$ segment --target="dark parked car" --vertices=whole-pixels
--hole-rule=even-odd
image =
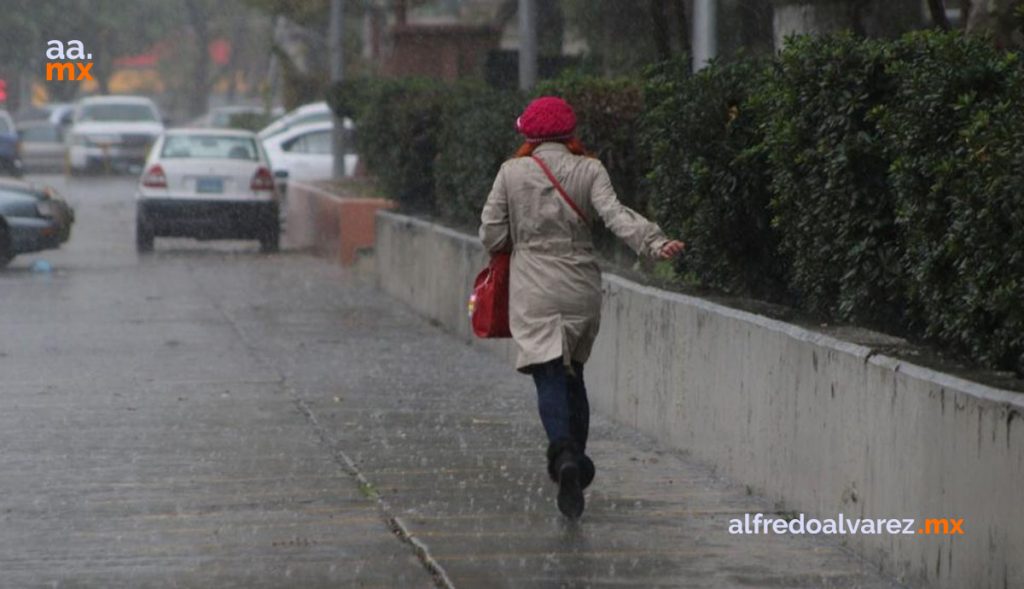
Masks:
[[[4,110],[0,110],[0,173],[11,176],[20,177],[22,174],[22,164],[20,156],[20,147],[19,138],[13,121],[8,112]]]
[[[56,248],[68,240],[74,219],[73,209],[51,188],[40,188],[26,182],[15,180],[0,180],[0,267],[7,265],[16,255],[48,249]]]

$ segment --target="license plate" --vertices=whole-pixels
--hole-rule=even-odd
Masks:
[[[223,179],[219,178],[198,178],[196,182],[196,193],[222,193],[224,189]]]

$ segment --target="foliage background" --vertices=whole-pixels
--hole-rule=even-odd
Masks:
[[[930,342],[987,366],[1024,372],[1024,158],[1024,73],[1018,54],[993,48],[985,39],[927,31],[892,41],[865,40],[848,35],[793,38],[775,58],[749,57],[714,64],[693,76],[683,58],[650,67],[643,76],[610,79],[571,73],[540,85],[536,94],[564,95],[577,109],[580,135],[608,167],[621,199],[688,242],[689,252],[676,270],[677,278],[716,291],[786,303],[824,321],[851,322]],[[334,88],[331,103],[343,111],[359,103],[361,148],[368,165],[406,208],[438,215],[461,226],[474,225],[499,165],[517,146],[512,123],[528,97],[471,84],[447,86],[415,79],[362,84],[362,90]]]

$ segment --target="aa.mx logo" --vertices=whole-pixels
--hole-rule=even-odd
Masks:
[[[47,44],[46,57],[49,61],[45,62],[46,80],[73,81],[79,81],[94,80],[91,74],[92,62],[92,53],[86,53],[82,42],[78,40],[68,41],[66,45],[58,40],[50,40]]]

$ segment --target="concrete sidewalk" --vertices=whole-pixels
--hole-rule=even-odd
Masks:
[[[532,382],[498,359],[454,339],[376,291],[368,281],[346,272],[335,283],[309,279],[311,267],[304,261],[279,268],[281,285],[291,285],[289,291],[266,297],[265,304],[233,303],[239,282],[256,273],[196,275],[251,350],[276,370],[341,468],[357,478],[367,496],[379,499],[383,519],[412,546],[440,584],[458,587],[893,587],[833,541],[824,538],[728,535],[728,520],[755,512],[772,513],[775,508],[680,454],[662,451],[644,438],[595,416],[591,450],[599,472],[587,496],[587,511],[578,526],[565,523],[554,505],[555,489],[544,474],[544,435],[536,414]],[[261,280],[251,291],[269,291]]]
[[[532,382],[505,364],[418,318],[363,278],[305,254],[260,255],[251,244],[160,240],[152,256],[135,255],[133,179],[87,178],[65,191],[80,198],[75,236],[63,250],[45,253],[55,271],[35,274],[28,256],[0,274],[0,588],[366,588],[747,587],[891,587],[832,542],[818,538],[736,537],[727,534],[728,519],[750,512],[771,512],[773,508],[676,453],[663,452],[642,438],[595,418],[591,450],[599,470],[582,523],[568,526],[558,513],[544,467],[544,436],[536,414]]]

